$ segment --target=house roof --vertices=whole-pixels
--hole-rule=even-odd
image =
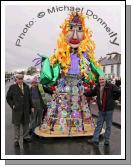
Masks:
[[[98,62],[102,65],[104,66],[105,65],[110,65],[117,64],[121,64],[121,54],[120,54],[116,52],[111,52],[113,53],[106,54],[106,56],[102,58],[103,57],[100,58]]]

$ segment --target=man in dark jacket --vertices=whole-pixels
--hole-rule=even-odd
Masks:
[[[94,132],[92,142],[94,143],[92,144],[98,145],[99,143],[99,136],[103,126],[105,120],[106,124],[105,135],[104,134],[105,139],[104,143],[105,145],[109,145],[109,141],[111,133],[112,120],[112,116],[115,105],[114,98],[116,99],[116,97],[120,97],[121,92],[120,91],[116,86],[110,83],[107,83],[104,77],[100,76],[99,79],[99,83],[92,91],[88,93],[84,93],[84,95],[89,97],[93,96],[97,96],[97,102],[99,110],[99,114],[97,122],[97,125]]]
[[[10,86],[9,90],[8,90],[6,98],[7,102],[10,106],[12,109],[12,122],[14,125],[14,142],[15,146],[19,146],[20,132],[20,126],[22,123],[23,129],[23,141],[26,142],[31,142],[31,139],[29,135],[29,125],[31,109],[31,102],[30,91],[28,85],[26,85],[23,81],[24,76],[22,74],[18,74],[16,77],[16,83]]]
[[[115,85],[119,88],[121,85],[121,79],[120,78],[116,78],[115,83]]]
[[[44,102],[42,98],[41,92],[40,92],[38,84],[36,79],[33,79],[31,85],[30,91],[32,102],[33,107],[31,117],[31,128],[30,126],[31,133],[33,132],[35,128],[41,124],[43,116],[44,116],[47,111],[47,106],[48,105],[44,104]],[[44,92],[48,93],[52,95],[53,93],[53,91],[48,88],[45,88],[43,85],[43,88]]]

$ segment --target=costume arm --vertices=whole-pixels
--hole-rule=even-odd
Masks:
[[[97,94],[97,87],[95,87],[89,92],[85,92],[84,95],[88,97],[96,96]]]
[[[46,84],[50,86],[54,85],[56,82],[59,76],[60,71],[60,67],[59,63],[57,63],[52,66],[51,65],[48,57],[42,57],[41,71],[40,76],[40,82],[42,85],[46,85]]]
[[[98,77],[99,76],[105,76],[105,73],[103,71],[100,67],[96,67],[93,62],[90,61],[90,64],[92,72]]]

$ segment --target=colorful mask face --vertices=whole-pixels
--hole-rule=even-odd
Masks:
[[[72,20],[70,23],[69,28],[69,30],[66,36],[67,41],[69,45],[73,48],[78,48],[80,44],[80,43],[83,39],[84,37],[84,33],[82,28],[82,24],[81,21],[80,21],[78,16],[76,15]]]

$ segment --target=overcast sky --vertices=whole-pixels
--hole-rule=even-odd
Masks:
[[[5,33],[6,46],[5,55],[6,71],[22,68],[26,68],[30,66],[34,65],[32,61],[36,56],[37,53],[43,54],[47,56],[51,55],[56,47],[56,43],[60,30],[59,26],[61,25],[70,12],[65,10],[58,12],[53,13],[48,15],[47,9],[48,9],[54,6],[14,6],[6,6],[6,11],[5,15],[6,23],[5,28],[6,26]],[[120,53],[121,47],[121,43],[120,45],[121,39],[120,35],[121,33],[121,10],[120,6],[102,6],[78,6],[83,9],[85,14],[87,10],[91,10],[93,13],[93,15],[86,19],[86,24],[93,32],[92,38],[96,44],[96,49],[95,54],[97,59],[104,56],[108,53],[116,51]],[[111,38],[105,28],[96,19],[101,18],[107,25],[111,30],[111,32],[117,33],[117,35]],[[27,28],[27,31],[23,37],[23,40],[18,37],[23,31],[26,26],[24,25],[31,23],[32,20],[34,20],[34,24],[29,28]],[[45,12],[45,16],[41,18],[37,18],[37,14],[40,12]],[[116,41],[119,45],[112,44],[108,41],[112,41],[117,37]],[[15,46],[17,39],[21,47]],[[92,15],[89,12],[88,14]]]

